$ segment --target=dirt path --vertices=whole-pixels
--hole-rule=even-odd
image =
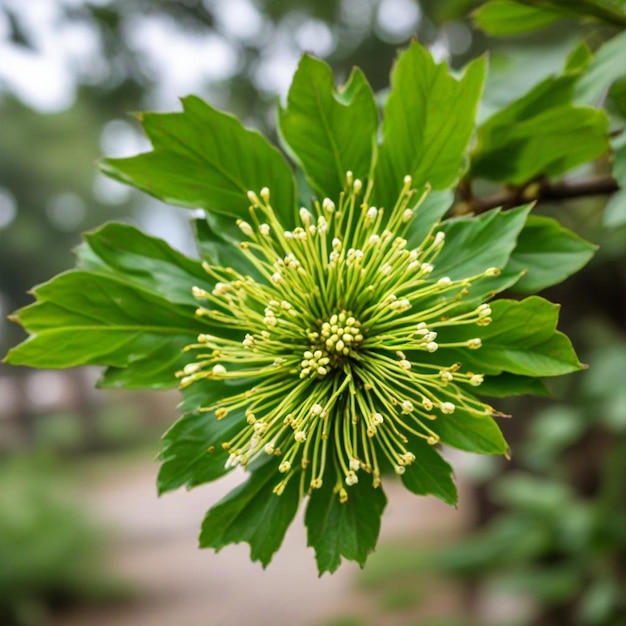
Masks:
[[[321,623],[355,606],[354,580],[360,569],[352,564],[345,564],[332,576],[317,577],[312,550],[307,548],[301,513],[288,532],[283,546],[267,569],[249,561],[247,544],[229,546],[219,553],[196,549],[198,528],[206,509],[240,481],[240,476],[231,475],[217,483],[186,492],[182,491],[159,498],[155,495],[156,464],[136,463],[121,475],[116,475],[92,488],[89,505],[101,522],[117,530],[111,557],[113,571],[130,582],[139,592],[135,600],[118,605],[82,610],[57,618],[50,626],[278,626],[310,626]],[[461,514],[431,498],[416,498],[399,486],[391,484],[386,490],[389,501],[380,540],[454,530],[462,523]]]

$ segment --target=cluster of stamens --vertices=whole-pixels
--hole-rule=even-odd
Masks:
[[[333,314],[328,321],[317,320],[317,329],[307,332],[308,339],[311,343],[310,348],[304,352],[301,364],[300,378],[317,377],[322,378],[327,375],[330,370],[345,361],[346,358],[356,354],[363,339],[360,322],[354,318],[351,312],[342,311],[337,314]]]
[[[234,385],[232,394],[201,410],[214,411],[217,419],[244,419],[239,433],[221,445],[228,453],[227,466],[245,465],[261,455],[279,456],[278,471],[283,476],[274,491],[281,494],[291,477],[299,475],[302,493],[321,486],[324,479],[337,480],[337,492],[344,501],[348,496],[343,484],[355,485],[361,471],[371,474],[374,486],[380,484],[380,455],[385,456],[399,475],[416,459],[408,444],[415,437],[432,445],[439,442],[436,423],[458,410],[473,416],[494,414],[494,409],[475,398],[466,388],[480,386],[484,375],[463,370],[461,362],[442,367],[428,355],[445,348],[479,349],[483,343],[478,336],[458,341],[445,340],[448,327],[483,326],[491,322],[491,308],[486,304],[467,306],[463,300],[473,282],[499,273],[495,267],[457,281],[445,276],[434,278],[437,258],[445,244],[445,234],[435,226],[426,238],[413,248],[408,243],[409,226],[422,200],[411,187],[410,177],[406,177],[400,197],[387,216],[384,209],[370,206],[361,184],[348,172],[346,189],[337,205],[328,199],[300,212],[300,225],[285,231],[271,205],[269,189],[249,193],[251,222],[238,221],[245,238],[240,249],[260,281],[231,269],[204,265],[215,286],[211,291],[194,288],[194,295],[211,306],[198,308],[197,314],[225,333],[203,334],[189,349],[198,351],[197,358],[179,373],[183,387],[203,378],[248,383],[243,391]]]

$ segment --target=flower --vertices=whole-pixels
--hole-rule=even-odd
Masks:
[[[460,410],[473,415],[494,415],[494,409],[478,400],[466,389],[483,383],[483,374],[464,370],[458,362],[443,366],[432,355],[443,348],[478,350],[482,344],[480,337],[459,343],[445,340],[450,327],[475,324],[479,328],[491,322],[489,305],[470,306],[463,300],[473,282],[498,274],[496,267],[459,280],[446,277],[432,278],[446,235],[435,226],[418,247],[410,247],[406,237],[425,195],[416,193],[409,175],[392,210],[369,206],[370,191],[348,171],[345,190],[336,204],[327,198],[299,212],[299,226],[286,231],[272,207],[268,188],[250,194],[250,221],[237,222],[246,239],[239,246],[255,271],[246,276],[231,268],[203,265],[216,285],[211,293],[195,288],[192,293],[203,302],[196,313],[224,331],[221,336],[203,334],[186,349],[198,351],[196,360],[179,373],[183,388],[201,379],[230,381],[233,392],[201,410],[214,412],[217,419],[227,419],[232,412],[243,411],[247,419],[239,432],[221,445],[229,452],[227,467],[246,466],[265,455],[277,457],[277,480],[274,493],[281,494],[289,480],[299,474],[301,494],[320,487],[328,474],[334,479],[341,500],[349,498],[349,488],[363,478],[359,474],[370,475],[374,488],[380,484],[382,467],[389,465],[400,475],[416,458],[407,445],[411,438],[419,438],[434,446],[440,438],[430,424]]]

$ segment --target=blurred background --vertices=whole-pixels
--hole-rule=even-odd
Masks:
[[[461,485],[461,505],[455,511],[430,498],[418,499],[389,484],[389,503],[380,546],[364,571],[345,565],[336,575],[318,579],[301,523],[294,523],[284,547],[266,572],[248,561],[246,546],[230,547],[218,554],[196,550],[196,532],[204,511],[240,478],[231,476],[212,486],[156,499],[158,437],[176,418],[177,393],[95,391],[98,371],[37,372],[0,365],[0,626],[289,625],[322,626],[542,626],[586,624],[601,626],[626,625],[626,343],[626,230],[603,222],[607,198],[588,198],[539,208],[602,247],[589,267],[545,296],[564,305],[562,324],[591,370],[556,382],[551,400],[523,399],[501,407],[516,416],[503,425],[514,450],[513,462],[450,453]],[[477,3],[468,0],[103,0],[0,0],[0,355],[24,336],[5,316],[31,300],[26,290],[74,264],[70,250],[80,242],[80,233],[108,220],[130,221],[193,256],[187,212],[138,193],[98,174],[99,156],[129,156],[149,148],[131,112],[178,110],[178,97],[194,93],[275,138],[275,107],[285,95],[300,54],[307,50],[328,61],[341,83],[355,63],[362,67],[376,91],[385,90],[395,52],[415,36],[455,69],[488,49],[491,69],[482,118],[561,67],[568,52],[584,36],[596,47],[607,34],[565,21],[532,36],[493,40],[474,30],[466,14]]]

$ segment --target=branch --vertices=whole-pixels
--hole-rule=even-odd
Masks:
[[[460,188],[462,200],[456,205],[454,213],[458,215],[470,213],[478,214],[497,207],[509,208],[529,202],[558,201],[569,199],[612,194],[619,190],[619,186],[616,180],[609,176],[602,176],[586,180],[564,181],[553,183],[546,179],[535,181],[521,187],[508,186],[496,194],[482,198],[474,198],[468,191],[467,181]]]

